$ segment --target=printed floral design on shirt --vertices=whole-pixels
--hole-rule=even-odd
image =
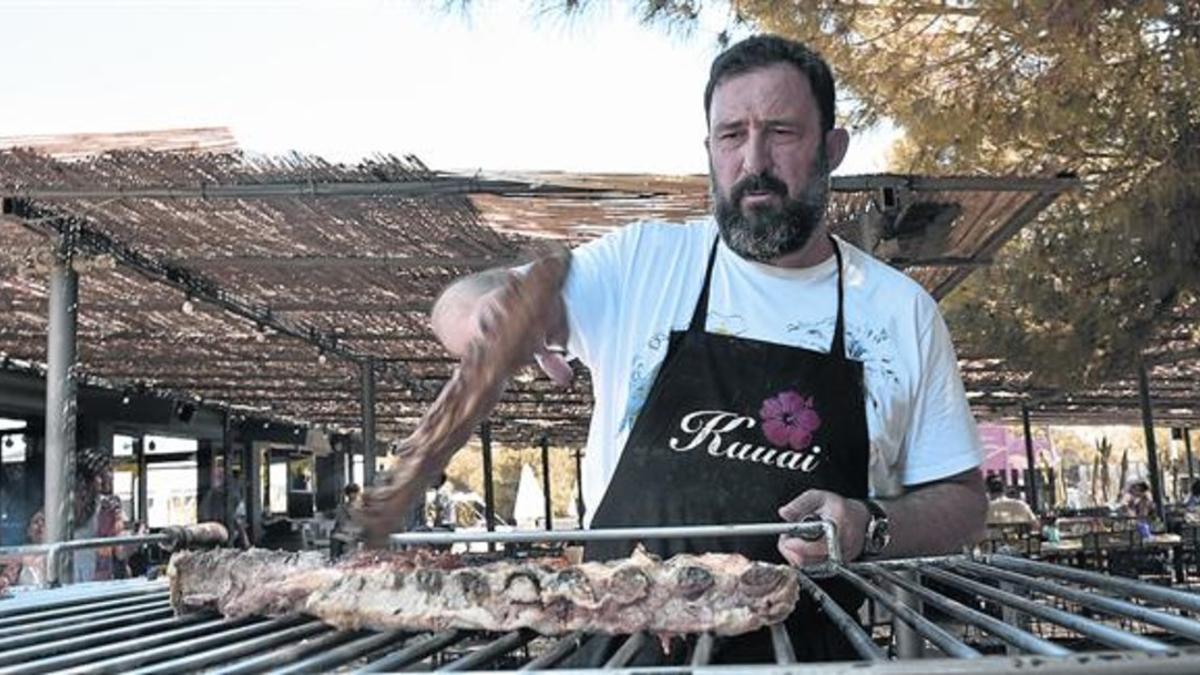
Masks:
[[[644,404],[656,377],[664,356],[655,352],[665,352],[669,342],[669,333],[661,332],[651,336],[647,343],[648,353],[637,354],[634,359],[631,370],[629,390],[625,411],[618,431],[623,432],[631,428]]]
[[[726,315],[710,311],[707,316],[706,325],[707,332],[715,334],[734,336],[740,336],[747,332],[746,321],[742,315]]]
[[[895,386],[900,386],[900,380],[893,364],[895,346],[886,327],[865,327],[848,323],[846,330],[846,354],[850,359],[862,362],[872,381],[887,382]],[[831,317],[820,321],[804,323],[794,322],[785,325],[786,332],[797,334],[797,346],[818,351],[827,351],[833,334],[835,319]]]
[[[805,397],[795,391],[783,391],[773,397],[764,400],[759,415],[761,419],[763,434],[771,444],[781,447],[785,446],[795,450],[801,450],[811,446],[814,432],[821,426],[821,420],[815,410],[813,396]]]

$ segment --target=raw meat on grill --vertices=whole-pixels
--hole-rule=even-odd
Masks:
[[[412,504],[444,469],[455,452],[467,442],[477,425],[494,407],[511,375],[525,365],[544,341],[546,329],[559,306],[557,297],[569,268],[570,256],[566,249],[558,249],[533,263],[521,274],[514,275],[500,289],[491,315],[483,319],[484,327],[480,336],[471,341],[461,362],[413,432],[402,441],[389,459],[389,466],[376,485],[366,487],[356,517],[372,546],[383,546],[388,534],[401,528]]]
[[[321,564],[319,554],[221,550],[176,553],[170,563],[172,602],[179,611],[213,608],[227,615],[307,613],[340,628],[435,630],[455,628],[501,631],[529,628],[550,636],[577,630],[615,634],[643,631],[663,635],[709,631],[719,635],[737,635],[783,620],[791,613],[799,593],[794,569],[756,562],[734,554],[677,555],[665,562],[639,549],[627,559],[572,565],[561,557],[471,564],[462,556],[423,552],[367,552],[332,566]]]

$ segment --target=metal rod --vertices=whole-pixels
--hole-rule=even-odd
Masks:
[[[123,673],[127,672],[131,669],[160,660],[191,654],[215,647],[220,647],[239,640],[257,637],[290,628],[302,623],[316,621],[308,617],[300,616],[290,616],[264,621],[260,619],[247,625],[238,625],[231,621],[219,626],[219,630],[210,634],[171,640],[165,643],[146,646],[121,655],[113,656],[102,661],[89,663],[88,667],[92,669],[105,669]]]
[[[603,667],[606,669],[619,668],[625,667],[639,651],[646,640],[646,634],[642,630],[629,636],[617,650],[605,663]]]
[[[1090,584],[1099,588],[1119,591],[1123,594],[1190,611],[1200,613],[1200,595],[1110,575],[1004,555],[991,555],[987,560],[991,565],[1029,574],[1044,576],[1048,575],[1080,583]]]
[[[184,616],[137,622],[130,625],[96,631],[83,635],[55,639],[50,641],[40,640],[37,643],[0,652],[0,672],[6,672],[1,667],[37,659],[43,659],[60,654],[69,654],[100,645],[110,645],[120,641],[147,635],[162,629],[174,629],[194,624],[211,617],[204,617],[200,615]],[[35,634],[34,638],[40,637]]]
[[[979,658],[981,654],[920,614],[871,584],[854,572],[844,567],[837,567],[838,576],[850,582],[859,590],[886,608],[948,655],[958,658]]]
[[[1159,641],[1127,633],[1077,615],[1044,605],[937,568],[925,568],[920,570],[922,575],[935,579],[942,583],[991,599],[1004,605],[1008,605],[1026,613],[1060,625],[1112,647],[1123,649],[1138,649],[1148,651],[1169,651],[1171,647]]]
[[[88,621],[95,619],[106,619],[110,620],[114,617],[125,618],[132,614],[137,616],[164,608],[169,609],[169,603],[165,601],[156,601],[148,603],[121,607],[93,613],[83,617],[71,616],[48,618],[3,627],[2,633],[6,639],[0,639],[0,644],[6,643],[8,636],[18,636],[33,633],[44,635],[49,631],[82,618]]]
[[[481,445],[484,477],[484,504],[486,529],[490,533],[495,531],[495,510],[492,453],[491,440],[491,430],[490,423],[486,420],[481,423],[479,432]],[[488,541],[488,548],[490,552],[495,550],[494,542]]]
[[[578,650],[588,635],[582,631],[577,631],[559,640],[547,651],[524,665],[519,669],[524,671],[549,669],[557,664],[569,655]]]
[[[167,601],[167,593],[154,593],[153,595],[141,594],[113,599],[105,598],[90,601],[68,600],[44,607],[26,607],[24,611],[0,614],[0,628],[21,624],[28,621],[70,616],[115,608],[120,608],[149,603]]]
[[[363,472],[365,486],[374,485],[376,469],[376,441],[375,408],[376,400],[374,359],[368,358],[361,363],[361,402],[363,453],[364,457]]]
[[[893,615],[891,628],[895,646],[896,655],[902,659],[919,659],[924,657],[925,641],[921,634],[906,622]],[[921,603],[918,597],[898,587],[895,591],[900,603],[918,613],[922,611]],[[905,576],[915,582],[919,581],[914,571],[905,569],[899,572],[900,575]]]
[[[1183,437],[1188,466],[1189,482],[1195,482],[1194,461],[1191,440],[1191,432],[1190,428],[1185,427],[1181,429]]]
[[[1038,478],[1034,454],[1034,448],[1028,407],[1022,404],[1022,418],[1027,464],[1028,470],[1026,492],[1027,501],[1032,511],[1036,513],[1039,511],[1038,504]]]
[[[44,541],[61,542],[70,540],[73,529],[73,498],[76,446],[76,384],[72,375],[77,357],[76,346],[78,280],[70,260],[70,243],[62,237],[50,272],[49,293],[46,384],[45,393],[45,447],[43,512],[45,519]],[[52,583],[71,576],[69,568],[65,569],[47,560],[47,580]]]
[[[583,497],[582,462],[582,452],[581,448],[577,446],[574,450],[574,454],[576,473],[576,507],[578,519],[578,525],[579,529],[584,529],[585,525],[585,514],[586,508]]]
[[[389,672],[395,670],[400,670],[423,659],[433,653],[464,639],[468,633],[464,631],[451,630],[420,638],[409,643],[401,650],[371,663],[357,672],[362,673],[368,673]]]
[[[771,640],[775,657],[775,661],[777,665],[788,665],[796,663],[796,657],[794,647],[786,629],[782,624],[772,624],[770,627]]]
[[[290,642],[304,640],[320,633],[331,631],[330,627],[314,620],[303,624],[250,639],[155,664],[134,671],[125,675],[147,675],[151,673],[171,673],[196,672],[209,666],[257,652]]]
[[[526,644],[536,637],[537,633],[527,630],[517,630],[509,633],[491,642],[482,648],[475,651],[442,667],[438,671],[459,671],[472,670],[485,665],[493,660]]]
[[[381,649],[402,641],[412,634],[401,631],[389,631],[381,633],[375,633],[355,637],[356,633],[347,633],[353,639],[331,649],[324,649],[305,659],[296,661],[282,668],[275,668],[271,670],[272,675],[289,675],[299,673],[330,672],[338,667]]]
[[[1102,612],[1159,626],[1175,633],[1200,642],[1200,622],[1192,620],[1093,592],[1087,592],[1067,587],[1051,581],[1032,578],[1013,572],[966,561],[953,563],[953,568],[965,570],[978,577],[992,577],[1008,581],[1040,592],[1059,597]]]
[[[888,657],[881,648],[873,642],[856,619],[850,616],[835,600],[810,578],[802,573],[797,573],[797,578],[802,589],[815,599],[823,612],[846,637],[859,655],[865,659],[873,661],[885,661]]]
[[[549,443],[547,435],[543,435],[541,439],[541,456],[543,479],[544,505],[544,525],[546,530],[553,530],[553,517],[552,492],[550,472],[549,449]]]
[[[967,624],[976,626],[994,635],[1019,648],[1034,654],[1050,656],[1068,656],[1072,651],[1008,624],[993,617],[973,609],[882,567],[875,567],[871,570],[878,578],[908,591],[920,597],[924,601],[952,617]]]
[[[133,439],[133,452],[137,467],[136,482],[137,495],[136,500],[136,514],[135,519],[140,523],[148,527],[148,465],[147,461],[144,434],[138,433]]]
[[[583,530],[557,530],[550,532],[535,530],[500,532],[462,531],[450,533],[428,532],[391,534],[390,541],[394,544],[421,545],[439,545],[472,542],[505,543],[526,543],[619,540],[634,539],[664,539],[712,537],[780,536],[823,535],[832,524],[826,521],[800,523],[771,523],[634,528],[602,528]]]
[[[695,645],[690,662],[691,667],[700,667],[710,665],[715,639],[712,633],[706,631],[699,636]]]
[[[234,464],[233,435],[230,411],[226,410],[222,414],[222,436],[221,440],[223,461],[222,470],[223,492],[222,519],[231,538],[231,542],[238,542],[234,545],[241,545],[240,537],[235,515],[237,503],[237,494],[234,488],[234,475],[233,468]]]
[[[1146,446],[1148,466],[1150,476],[1152,496],[1158,521],[1165,521],[1165,508],[1161,481],[1151,405],[1148,375],[1143,357],[1139,352],[1137,363],[1138,389],[1141,406],[1142,420]],[[1126,486],[1119,486],[1123,490]]]
[[[31,645],[40,645],[44,647],[54,641],[82,635],[92,635],[113,628],[117,628],[135,622],[141,624],[162,619],[168,619],[174,616],[174,611],[167,603],[158,608],[130,607],[90,616],[84,621],[63,626],[60,620],[57,628],[28,629],[24,627],[4,629],[3,633],[6,637],[0,639],[0,655],[7,651]]]
[[[109,632],[104,636],[96,635],[60,642],[55,648],[64,652],[48,658],[41,658],[47,654],[41,645],[33,648],[32,654],[37,660],[1,670],[4,675],[16,675],[24,673],[43,673],[72,667],[110,656],[153,646],[165,644],[222,628],[229,625],[242,625],[258,619],[244,619],[231,624],[220,619],[197,615],[178,617],[160,623],[180,626],[164,632],[157,632],[132,639],[123,639],[128,635],[141,635],[161,627],[148,624],[132,626]],[[19,655],[6,653],[0,657],[5,662]]]
[[[250,658],[242,659],[208,671],[210,675],[246,675],[250,673],[270,672],[276,667],[284,666],[310,654],[319,653],[344,643],[354,637],[354,633],[332,630],[312,639],[274,649]]]

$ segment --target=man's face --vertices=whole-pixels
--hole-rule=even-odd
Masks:
[[[726,244],[744,258],[767,262],[803,248],[822,223],[828,202],[830,169],[819,109],[807,77],[790,64],[778,63],[727,78],[716,85],[710,105],[710,133],[708,141],[711,186],[714,199],[714,214]]]

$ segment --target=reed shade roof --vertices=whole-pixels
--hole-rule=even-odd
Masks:
[[[81,372],[117,387],[141,385],[284,420],[355,430],[360,424],[360,363],[369,358],[377,365],[377,430],[384,438],[409,431],[454,367],[427,330],[427,312],[438,291],[454,278],[487,267],[513,264],[548,238],[577,244],[638,218],[683,219],[708,213],[705,178],[547,174],[459,176],[432,171],[415,158],[383,157],[352,166],[306,156],[251,158],[232,152],[115,152],[65,162],[26,150],[0,150],[0,191],[7,213],[0,221],[0,351],[13,358],[44,363],[47,331],[47,273],[54,242],[65,232],[75,243],[74,267],[79,271],[79,359]],[[934,179],[901,175],[835,178],[836,228],[853,241],[869,240],[875,253],[905,268],[940,297],[1074,182],[1066,179]],[[544,376],[518,375],[492,417],[494,438],[502,442],[536,442],[545,434],[555,443],[582,443],[590,414],[590,384],[584,372],[569,389],[556,389]]]

